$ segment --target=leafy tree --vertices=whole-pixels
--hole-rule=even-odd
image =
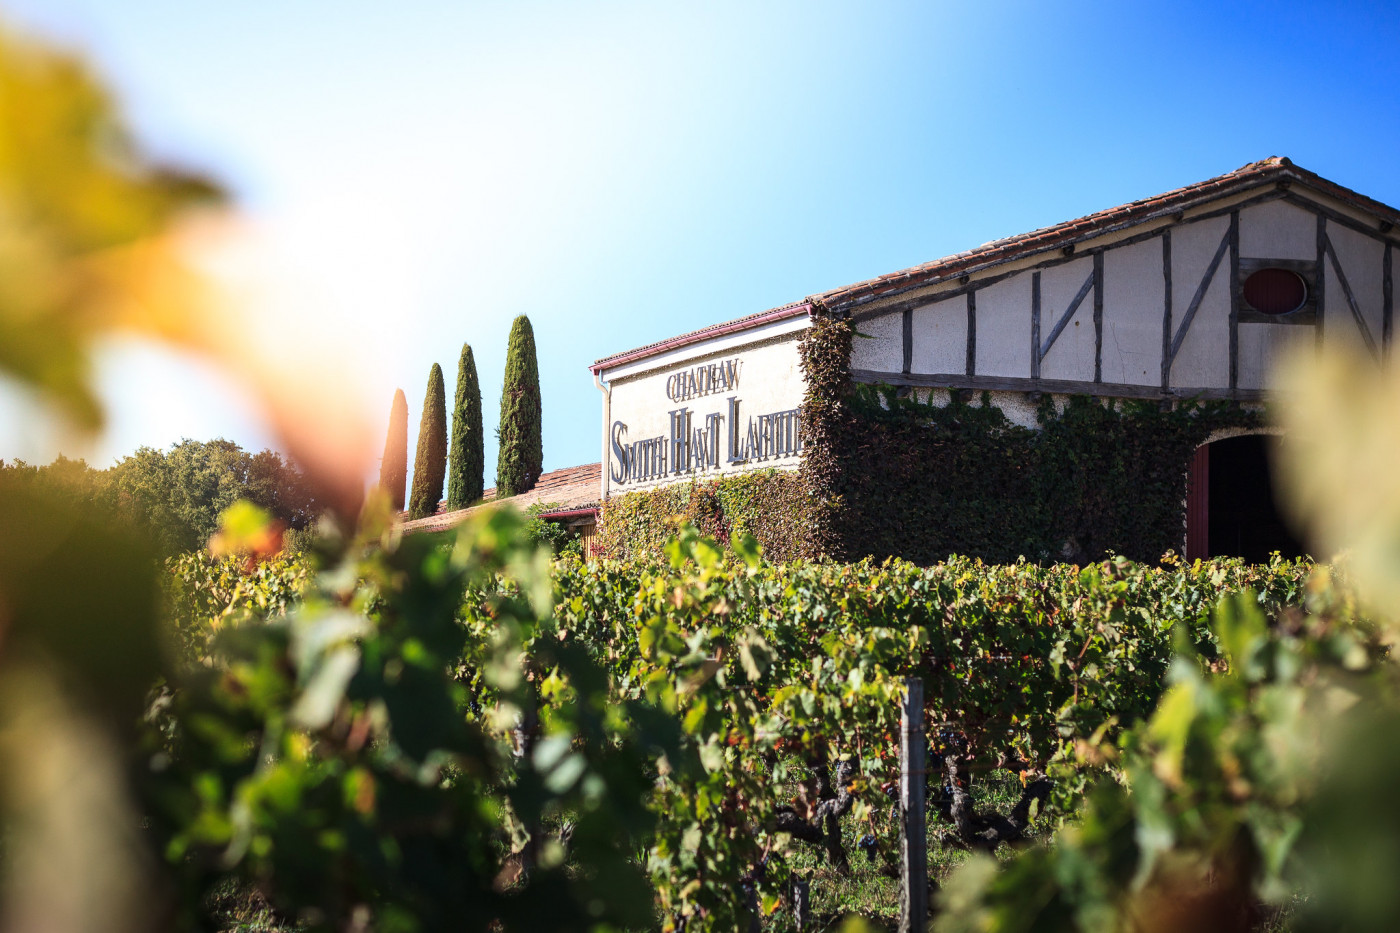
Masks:
[[[410,518],[420,518],[434,514],[442,497],[447,449],[444,381],[440,366],[435,362],[431,368],[421,417],[415,458],[413,484],[410,502]]]
[[[217,529],[221,512],[240,499],[250,500],[291,528],[304,528],[319,514],[318,502],[307,481],[297,468],[269,449],[255,454],[243,450],[237,443],[221,439],[205,442],[185,439],[168,452],[142,447],[109,470],[111,497],[119,507],[147,529],[163,551],[174,553],[202,548]]]
[[[60,455],[47,466],[35,466],[17,459],[8,463],[0,459],[0,483],[10,490],[22,485],[41,491],[44,495],[67,502],[76,507],[108,514],[114,511],[117,505],[109,471],[92,469],[83,459],[73,460]]]
[[[0,486],[7,490],[29,490],[107,520],[120,519],[142,529],[162,553],[171,554],[203,548],[217,527],[221,511],[239,499],[246,499],[267,510],[284,527],[304,529],[318,516],[321,507],[307,480],[297,468],[271,449],[252,454],[231,441],[221,439],[208,442],[185,440],[165,452],[145,446],[107,470],[95,470],[83,461],[60,456],[47,466],[32,466],[20,460],[0,464]]]
[[[497,432],[500,440],[496,484],[498,499],[512,496],[533,489],[542,471],[542,416],[537,359],[532,327],[527,317],[522,315],[515,318],[509,338],[499,425]]]
[[[381,465],[379,485],[389,493],[393,508],[398,512],[404,508],[407,477],[407,427],[408,413],[405,395],[401,389],[396,389],[392,404],[388,430]]]
[[[449,459],[448,494],[447,498],[449,510],[462,509],[481,499],[484,489],[484,438],[480,388],[472,348],[464,343],[459,361],[459,368],[454,402],[452,435]]]

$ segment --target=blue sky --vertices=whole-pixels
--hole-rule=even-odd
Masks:
[[[1158,3],[496,3],[196,3],[149,0],[14,0],[1,4],[12,22],[88,50],[113,85],[150,150],[223,178],[266,244],[263,254],[296,282],[296,301],[248,312],[269,341],[340,346],[355,389],[346,399],[385,423],[394,387],[405,389],[415,427],[430,363],[440,362],[451,381],[462,341],[475,346],[491,442],[510,320],[528,313],[536,329],[544,396],[546,469],[598,459],[601,406],[586,365],[615,352],[1209,177],[1275,154],[1392,205],[1400,205],[1400,4]],[[162,350],[118,342],[105,349],[101,369],[112,422],[99,440],[83,446],[0,392],[0,456],[46,460],[60,449],[102,464],[139,446],[224,435],[254,448],[271,439],[234,385]]]

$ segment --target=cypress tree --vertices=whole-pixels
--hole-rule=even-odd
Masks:
[[[464,508],[480,499],[484,490],[484,435],[479,382],[472,349],[469,344],[464,344],[461,353],[454,402],[451,444],[449,452],[448,494],[447,498],[449,511]]]
[[[405,395],[401,389],[396,389],[392,403],[389,423],[381,466],[379,486],[389,492],[393,507],[396,511],[402,511],[405,503],[407,472],[407,429],[408,413]]]
[[[527,317],[522,315],[515,319],[509,336],[498,436],[500,440],[496,484],[498,498],[513,496],[533,488],[542,471],[542,418],[538,368],[532,327]]]
[[[416,451],[410,507],[410,518],[420,518],[434,514],[442,497],[447,451],[445,396],[443,377],[440,366],[436,362],[431,367],[421,418]]]

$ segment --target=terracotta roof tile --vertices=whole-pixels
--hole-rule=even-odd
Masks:
[[[550,504],[560,511],[597,507],[601,485],[601,463],[592,463],[543,473],[535,487],[528,492],[499,501],[522,510],[538,504]],[[404,522],[402,528],[407,533],[444,530],[453,527],[478,510],[496,506],[495,488],[485,490],[482,503],[463,509],[449,512],[444,510],[445,503],[440,503],[437,514],[425,518]]]

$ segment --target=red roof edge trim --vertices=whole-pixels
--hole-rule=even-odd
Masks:
[[[809,301],[794,304],[699,330],[600,360],[590,365],[590,369],[595,375],[602,371],[662,353],[666,351],[694,344],[713,338],[754,328],[766,324],[812,313],[812,306]]]
[[[596,507],[588,507],[563,510],[555,510],[537,513],[537,517],[548,519],[573,518],[587,515],[596,516],[600,509]]]

